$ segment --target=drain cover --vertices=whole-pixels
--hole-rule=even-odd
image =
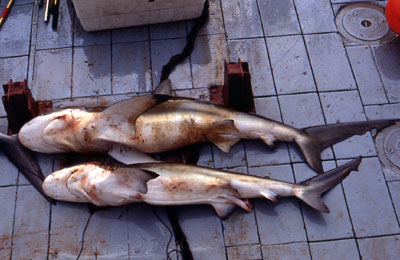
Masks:
[[[396,37],[396,33],[390,30],[386,20],[384,8],[378,5],[369,3],[357,3],[348,5],[339,11],[336,17],[336,24],[339,31],[347,40],[361,44],[383,44],[391,41]]]
[[[390,171],[393,173],[400,174],[400,124],[395,124],[397,125],[392,126],[381,131],[377,136],[375,140],[378,155],[385,169]]]
[[[387,135],[384,142],[384,150],[386,155],[390,161],[392,163],[396,166],[400,168],[400,128],[395,128],[397,129],[394,129],[390,132]]]

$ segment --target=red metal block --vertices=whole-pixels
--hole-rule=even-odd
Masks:
[[[224,86],[212,86],[209,88],[210,96],[210,101],[217,104],[221,104],[239,111],[248,112],[255,112],[253,96],[251,82],[251,76],[249,71],[249,67],[247,62],[242,62],[239,58],[237,63],[229,63],[225,62],[225,71]]]
[[[30,89],[28,88],[27,81],[19,82],[14,83],[11,79],[7,84],[3,85],[4,93],[5,93],[2,97],[3,104],[5,108],[7,114],[8,124],[8,134],[11,135],[19,132],[20,128],[27,122],[38,115],[52,110],[52,101],[44,101],[36,102],[32,96]]]

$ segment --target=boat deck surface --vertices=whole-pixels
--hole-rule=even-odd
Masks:
[[[395,43],[385,45],[363,46],[344,41],[338,32],[333,18],[344,2],[357,2],[340,0],[211,0],[210,19],[206,27],[201,32],[192,55],[176,68],[170,77],[176,94],[209,100],[208,86],[223,84],[224,60],[236,62],[238,58],[249,63],[257,113],[299,128],[321,124],[391,118],[400,118],[400,45]],[[331,214],[318,213],[294,198],[282,199],[276,204],[263,200],[256,200],[254,212],[248,214],[239,208],[228,220],[221,221],[210,206],[187,206],[178,208],[179,221],[186,235],[195,259],[299,259],[303,260],[346,259],[400,259],[400,175],[383,171],[371,133],[346,140],[323,152],[324,168],[330,169],[360,155],[364,157],[359,172],[354,172],[324,197]],[[103,106],[130,97],[151,92],[158,83],[162,66],[185,46],[185,38],[192,25],[191,21],[88,33],[82,29],[70,1],[61,1],[59,26],[57,32],[43,22],[43,9],[38,9],[32,0],[17,0],[0,31],[0,84],[27,79],[36,100],[53,100],[54,109],[72,105]],[[169,243],[171,232],[160,220],[169,225],[165,208],[143,205],[109,208],[91,214],[87,205],[58,202],[55,206],[49,205],[0,151],[0,259],[167,259],[166,251],[177,249],[174,239]],[[258,141],[239,142],[228,155],[209,144],[203,144],[199,164],[288,181],[300,181],[314,174],[304,162],[296,147],[282,143],[274,152]],[[46,175],[65,164],[65,156],[38,155],[40,163]],[[6,113],[1,105],[0,112],[0,129],[5,134],[7,125]],[[171,252],[170,259],[182,259],[178,253]],[[0,1],[3,8],[7,1]]]

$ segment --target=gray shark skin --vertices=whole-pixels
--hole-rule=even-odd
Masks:
[[[18,169],[30,182],[36,189],[47,200],[52,204],[56,202],[45,194],[42,188],[42,183],[45,178],[37,161],[33,153],[19,143],[17,135],[8,136],[0,133],[0,147],[8,158]]]
[[[139,152],[146,153],[158,153],[172,150],[200,142],[211,142],[225,152],[229,152],[232,146],[242,139],[260,139],[270,147],[274,147],[275,142],[296,142],[308,164],[318,173],[323,173],[320,153],[325,148],[354,135],[360,135],[372,129],[380,129],[394,124],[395,120],[382,120],[325,125],[299,129],[256,115],[236,111],[222,106],[199,100],[155,94],[128,99],[112,105],[100,112],[92,112],[74,108],[60,110],[46,115],[38,116],[23,126],[19,134],[19,140],[26,147],[37,152],[48,153],[76,152],[83,153],[105,153],[126,164],[136,163],[135,157]]]
[[[357,169],[361,161],[361,156],[350,162],[328,172],[318,175],[300,183],[296,184],[264,178],[208,168],[181,164],[175,164],[156,162],[137,164],[129,166],[103,165],[88,163],[62,169],[53,173],[46,178],[43,184],[43,189],[47,195],[57,200],[86,203],[90,203],[100,206],[115,206],[124,205],[136,202],[142,202],[154,205],[172,205],[209,204],[213,206],[220,218],[225,218],[238,206],[251,213],[252,206],[248,199],[264,197],[276,203],[278,197],[295,196],[318,211],[329,213],[329,209],[321,199],[321,195],[342,181],[352,171]]]

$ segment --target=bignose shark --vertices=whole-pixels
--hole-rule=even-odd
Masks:
[[[298,129],[258,115],[236,111],[223,106],[190,98],[174,97],[167,95],[154,94],[145,96],[136,97],[116,103],[101,111],[90,111],[79,108],[67,108],[34,118],[23,126],[18,136],[21,143],[26,147],[32,150],[43,153],[59,153],[68,152],[91,153],[106,153],[123,163],[130,164],[136,162],[135,157],[142,156],[140,152],[149,153],[157,153],[175,149],[199,142],[211,142],[225,152],[229,152],[232,146],[242,139],[260,139],[270,147],[274,147],[276,141],[294,142],[298,145],[307,163],[318,173],[323,173],[320,153],[325,148],[354,135],[360,135],[372,129],[381,129],[395,123],[395,120],[381,120],[324,125]]]
[[[329,213],[329,209],[321,199],[321,195],[343,180],[352,170],[356,170],[361,161],[361,156],[350,162],[320,175],[316,176],[297,184],[209,168],[182,164],[165,163],[156,161],[136,164],[128,166],[104,165],[93,163],[82,164],[56,171],[47,177],[43,183],[43,189],[46,194],[54,199],[73,202],[90,203],[100,206],[115,206],[124,205],[136,202],[142,202],[154,205],[176,205],[199,204],[209,204],[214,207],[219,217],[225,218],[238,206],[249,212],[253,209],[248,199],[263,197],[275,202],[278,197],[295,196],[318,211]]]
[[[17,135],[8,136],[0,133],[0,147],[8,158],[17,168],[30,182],[41,194],[46,199],[53,204],[56,202],[45,194],[42,188],[42,183],[45,178],[33,152],[29,150],[22,146],[18,140]]]

